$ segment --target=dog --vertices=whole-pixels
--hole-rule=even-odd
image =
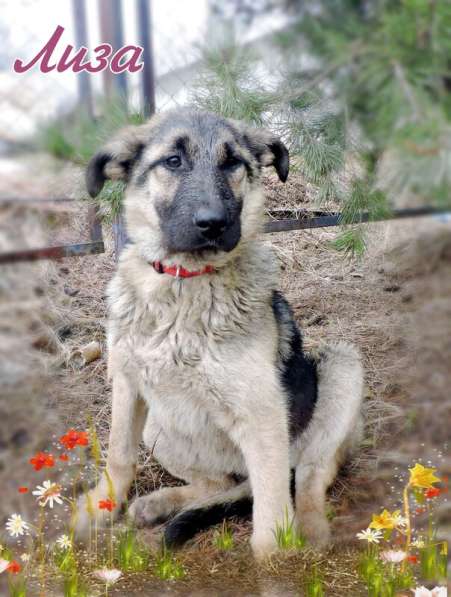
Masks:
[[[362,434],[363,367],[358,349],[341,341],[324,349],[316,359],[303,353],[302,338],[287,301],[278,290],[279,266],[271,247],[260,238],[264,219],[264,196],[261,183],[262,169],[273,166],[281,182],[287,181],[290,154],[282,141],[270,132],[206,112],[186,108],[160,113],[145,124],[123,129],[90,160],[86,176],[88,192],[95,197],[108,179],[125,181],[124,212],[130,244],[124,249],[108,291],[108,370],[112,385],[112,417],[106,471],[97,487],[80,500],[76,525],[80,534],[86,531],[94,514],[102,524],[103,511],[88,508],[114,491],[117,514],[134,479],[139,442],[144,441],[163,468],[186,483],[180,487],[165,487],[135,499],[127,513],[140,526],[169,520],[163,535],[167,546],[182,544],[199,530],[222,520],[224,516],[252,511],[252,550],[260,560],[277,550],[276,529],[291,520],[314,545],[325,546],[331,538],[326,513],[326,492],[342,463],[358,445]],[[294,500],[289,489],[294,475]]]

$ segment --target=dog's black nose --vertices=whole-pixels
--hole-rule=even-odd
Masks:
[[[202,208],[194,215],[194,223],[199,229],[204,237],[211,239],[218,238],[223,233],[226,228],[226,216],[222,211],[209,208]]]

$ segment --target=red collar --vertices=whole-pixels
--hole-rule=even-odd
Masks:
[[[161,261],[155,261],[150,263],[157,273],[163,274],[164,273],[177,277],[184,278],[189,278],[199,276],[205,274],[210,274],[215,271],[214,267],[210,265],[205,266],[202,270],[194,271],[190,271],[180,266],[171,265],[169,266],[164,265]]]

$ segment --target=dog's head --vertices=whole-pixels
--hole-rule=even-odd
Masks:
[[[206,112],[184,109],[160,114],[143,125],[124,129],[91,159],[87,172],[87,187],[91,196],[96,196],[101,190],[106,179],[121,179],[127,182],[125,198],[125,213],[129,235],[148,259],[161,259],[177,256],[183,260],[211,261],[231,253],[242,241],[250,238],[260,230],[263,213],[263,196],[260,185],[261,167],[273,165],[281,181],[285,181],[288,175],[289,161],[287,149],[279,139],[268,131],[255,128]]]

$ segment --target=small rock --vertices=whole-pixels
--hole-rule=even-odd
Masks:
[[[68,286],[64,286],[64,293],[69,296],[72,297],[74,297],[78,295],[79,291],[79,289],[73,289]]]
[[[101,357],[101,344],[97,341],[93,341],[81,348],[75,351],[72,356],[73,361],[79,366],[82,366],[88,364],[97,359]]]

